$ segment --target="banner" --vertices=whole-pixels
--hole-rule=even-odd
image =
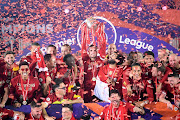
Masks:
[[[158,49],[165,48],[163,47],[167,48],[174,53],[180,54],[177,49],[176,49],[169,44],[155,37],[142,32],[137,31],[133,31],[127,28],[120,27],[114,26],[113,27],[105,21],[99,20],[100,21],[106,23],[105,26],[105,31],[107,39],[107,43],[106,48],[107,48],[109,44],[114,43],[117,47],[118,50],[121,50],[126,53],[130,53],[132,51],[138,51],[144,53],[142,52],[148,51],[152,51],[155,55],[156,60],[157,60],[158,54]],[[76,53],[77,55],[80,53],[81,45],[81,39],[80,32],[82,32],[75,29],[71,29],[73,30],[67,30],[66,32],[62,32],[55,34],[51,35],[47,38],[44,38],[39,41],[37,41],[41,46],[41,52],[42,50],[43,54],[46,54],[46,50],[48,45],[52,44],[56,46],[58,52],[57,53],[57,57],[60,57],[61,55],[61,46],[64,44],[68,44],[70,45],[72,49],[72,53]],[[16,57],[18,61],[22,56],[23,56],[29,53],[30,51],[30,47],[26,49],[25,49],[21,55],[20,54]],[[98,17],[104,19],[106,19],[102,17]]]
[[[154,102],[150,104],[147,104],[144,109],[146,114],[142,115],[138,113],[131,113],[131,118],[132,120],[137,119],[143,118],[146,120],[152,120],[150,119],[156,120],[163,119],[161,120],[174,119],[178,119],[179,113],[178,111],[168,109],[166,104],[161,102]],[[109,103],[82,103],[84,104],[79,103],[77,104],[73,104],[73,114],[75,118],[79,120],[82,116],[87,115],[89,115],[91,119],[95,119],[93,118],[99,116],[104,109],[105,107],[109,105]],[[46,109],[47,112],[49,116],[53,116],[57,118],[57,119],[62,117],[62,105],[60,104],[50,104]],[[12,106],[6,106],[5,108],[14,110],[26,113],[27,114],[29,114],[31,111],[30,105],[23,105],[19,108],[15,108]]]
[[[81,32],[80,28],[81,24],[85,22],[86,19],[92,16],[99,21],[104,23],[107,42],[106,48],[110,43],[115,43],[118,49],[124,51],[122,52],[128,53],[131,51],[137,51],[144,52],[149,50],[155,52],[155,58],[157,58],[157,50],[163,47],[167,48],[175,53],[180,54],[177,50],[167,43],[166,39],[170,36],[173,38],[178,38],[180,36],[179,31],[179,25],[177,21],[171,22],[172,21],[167,22],[168,19],[162,19],[165,17],[162,15],[154,12],[152,8],[154,4],[150,4],[142,6],[142,4],[147,4],[142,1],[135,2],[130,0],[122,1],[117,0],[111,1],[100,1],[102,0],[90,1],[85,2],[82,0],[75,1],[51,0],[9,0],[0,1],[1,10],[0,11],[0,29],[1,43],[0,47],[2,56],[5,51],[10,50],[14,51],[16,54],[16,62],[23,56],[29,53],[29,48],[32,42],[37,42],[41,45],[41,49],[45,55],[46,47],[50,44],[56,45],[58,52],[57,57],[60,57],[60,49],[62,45],[66,43],[70,45],[72,49],[72,53],[77,53],[78,55],[81,48]],[[156,9],[163,12],[160,8],[161,3],[159,2]]]

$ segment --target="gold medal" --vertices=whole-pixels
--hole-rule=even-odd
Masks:
[[[0,114],[0,118],[3,114],[3,113],[2,111]]]
[[[9,71],[7,74],[7,76],[11,76],[11,72]]]
[[[109,75],[112,75],[112,71],[109,71]]]
[[[23,101],[23,105],[27,105],[27,101]]]
[[[96,81],[96,78],[94,77],[93,76],[92,81]]]

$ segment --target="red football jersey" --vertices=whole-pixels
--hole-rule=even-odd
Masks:
[[[0,92],[1,90],[0,95],[2,98],[4,94],[4,88],[7,88],[8,87],[8,83],[6,81],[7,77],[5,75],[1,74],[0,75]],[[0,99],[1,99],[1,98],[0,97]]]
[[[132,92],[133,92],[131,96],[128,96],[127,93],[127,86],[124,86],[124,84],[122,88],[123,92],[123,97],[125,100],[125,101],[129,102],[140,101],[138,100],[149,99],[147,100],[152,101],[154,100],[153,91],[152,81],[150,80],[146,80],[142,79],[138,80],[139,81],[129,78],[129,83],[131,86]]]
[[[16,100],[20,103],[22,103],[23,99],[23,96],[21,84],[21,77],[20,75],[16,77],[11,80],[10,92],[10,96],[14,96],[14,100]],[[33,99],[34,98],[38,100],[39,100],[40,96],[38,95],[40,95],[39,90],[40,92],[40,87],[39,83],[40,84],[38,80],[35,78],[31,76],[28,78],[30,79],[29,82],[29,86],[27,96],[27,103],[30,103]],[[23,81],[24,89],[25,90],[26,90],[28,79],[27,81]]]
[[[100,117],[99,115],[100,120],[114,120],[118,119],[118,120],[120,119],[129,120],[128,111],[133,112],[134,105],[130,104],[131,103],[120,102],[119,108],[112,108],[112,107],[111,103],[109,106],[105,107],[103,111],[100,115]],[[118,116],[121,114],[123,113],[123,114],[122,116]],[[120,118],[123,116],[125,118]]]
[[[31,113],[29,115],[28,113],[25,117],[25,120],[45,120],[42,114],[41,115],[39,119],[33,117]]]

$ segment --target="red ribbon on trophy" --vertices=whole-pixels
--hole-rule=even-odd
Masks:
[[[96,38],[97,36],[97,41],[98,53],[99,53],[101,58],[104,59],[106,55],[106,39],[104,29],[104,24],[91,17],[86,20],[86,22],[81,25],[81,41],[82,49],[81,54],[85,53],[87,51],[83,51],[88,49],[86,49],[88,45],[92,44],[96,46],[95,36]],[[91,37],[90,39],[90,35],[91,33]]]

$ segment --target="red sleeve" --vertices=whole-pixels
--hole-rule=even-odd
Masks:
[[[4,119],[9,116],[9,117],[13,117],[14,113],[12,110],[8,110],[4,108],[1,108],[0,106],[0,113],[1,111],[3,115],[1,117]]]
[[[98,77],[99,77],[101,81],[106,83],[106,81],[108,78],[106,74],[105,75],[106,70],[106,66],[108,65],[100,67],[100,69],[98,73]]]
[[[6,63],[5,63],[3,59],[0,59],[0,73],[3,73],[4,72]]]
[[[163,77],[160,82],[163,83],[167,80],[168,76],[169,73],[173,71],[168,67],[166,67],[166,71]]]
[[[129,81],[129,74],[131,70],[131,67],[129,67],[126,69],[125,70],[123,73],[123,83],[126,87],[126,85],[130,84]]]
[[[6,64],[4,60],[5,59],[1,59],[0,57],[0,66],[4,66]]]
[[[40,82],[42,85],[46,83],[46,79],[45,72],[39,72],[38,74],[38,78]]]
[[[11,78],[10,87],[9,93],[10,91],[9,96],[9,98],[13,99],[12,100],[12,102],[16,100],[17,98],[15,96],[16,87],[18,86],[16,86],[17,82],[16,79],[18,78],[16,77],[12,79]]]
[[[3,87],[4,88],[8,87],[8,83],[6,82],[7,78],[7,76],[3,74],[0,74],[0,80],[1,78],[4,82]]]
[[[153,91],[152,80],[144,80],[146,85],[145,85],[148,97],[147,99],[152,102],[154,99]]]
[[[30,63],[29,68],[31,71],[31,72],[34,71],[37,64],[37,62],[38,61],[34,60]]]

